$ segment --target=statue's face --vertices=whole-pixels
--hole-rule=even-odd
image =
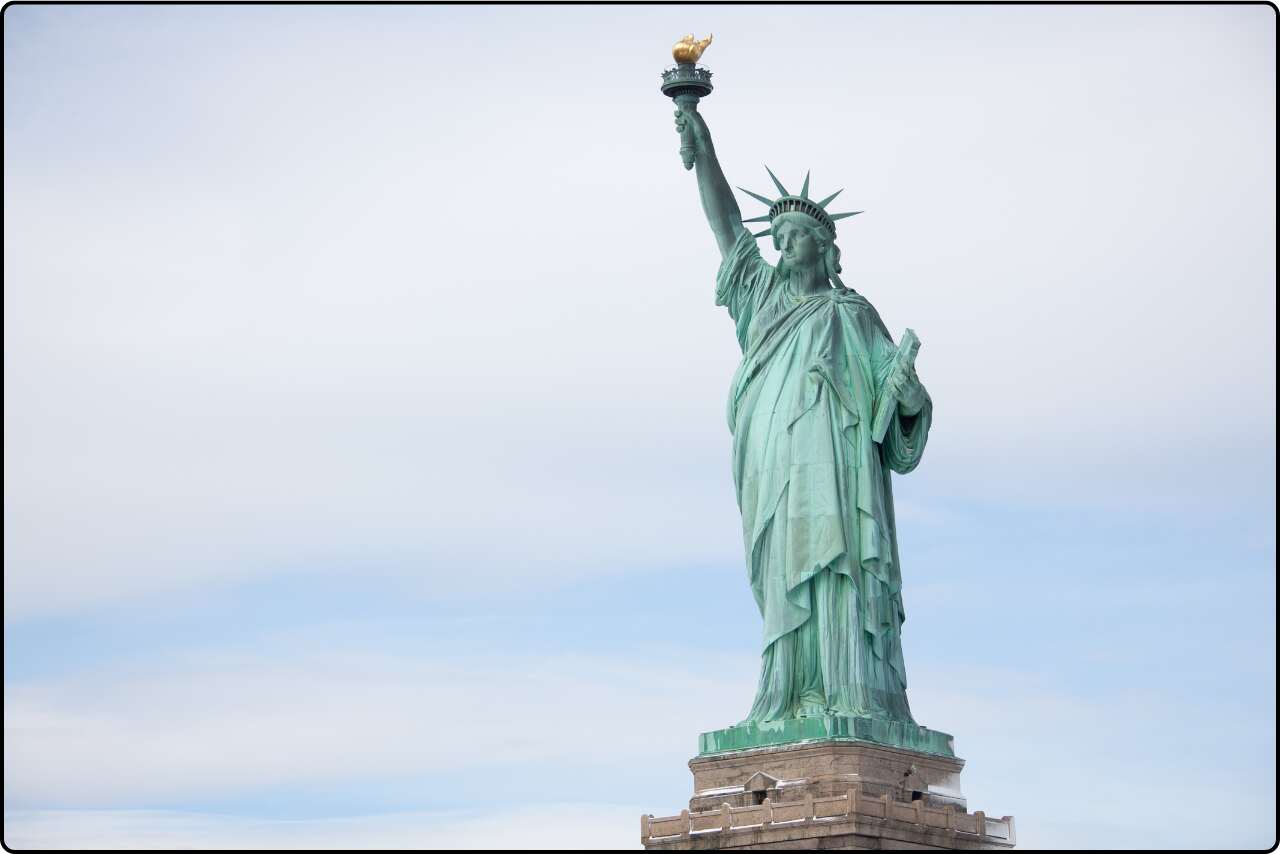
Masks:
[[[790,268],[804,268],[816,265],[820,260],[823,247],[821,243],[813,234],[811,229],[797,223],[783,222],[775,233],[778,247],[782,253],[784,264]]]

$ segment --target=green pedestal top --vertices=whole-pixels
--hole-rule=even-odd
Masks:
[[[736,726],[704,733],[699,736],[699,756],[733,751],[819,740],[861,741],[950,757],[955,757],[952,736],[914,724],[868,717],[827,716],[799,718],[762,722],[749,722]]]

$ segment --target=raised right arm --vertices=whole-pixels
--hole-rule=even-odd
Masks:
[[[676,111],[676,130],[683,132],[687,124],[692,127],[695,147],[695,167],[702,207],[716,239],[722,258],[726,256],[733,247],[739,235],[744,229],[740,210],[718,161],[707,125],[695,107]]]

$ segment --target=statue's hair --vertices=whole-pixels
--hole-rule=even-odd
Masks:
[[[775,251],[781,249],[778,239],[777,229],[781,224],[788,222],[805,229],[813,239],[823,246],[822,256],[825,275],[839,288],[845,287],[838,274],[843,270],[840,264],[841,252],[832,234],[816,219],[800,212],[785,212],[775,217],[771,224],[772,230],[771,237]]]

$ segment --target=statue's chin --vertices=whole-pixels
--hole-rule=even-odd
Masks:
[[[817,271],[818,267],[818,261],[806,262],[789,262],[782,258],[777,265],[779,272],[786,274],[794,274],[808,275]]]

